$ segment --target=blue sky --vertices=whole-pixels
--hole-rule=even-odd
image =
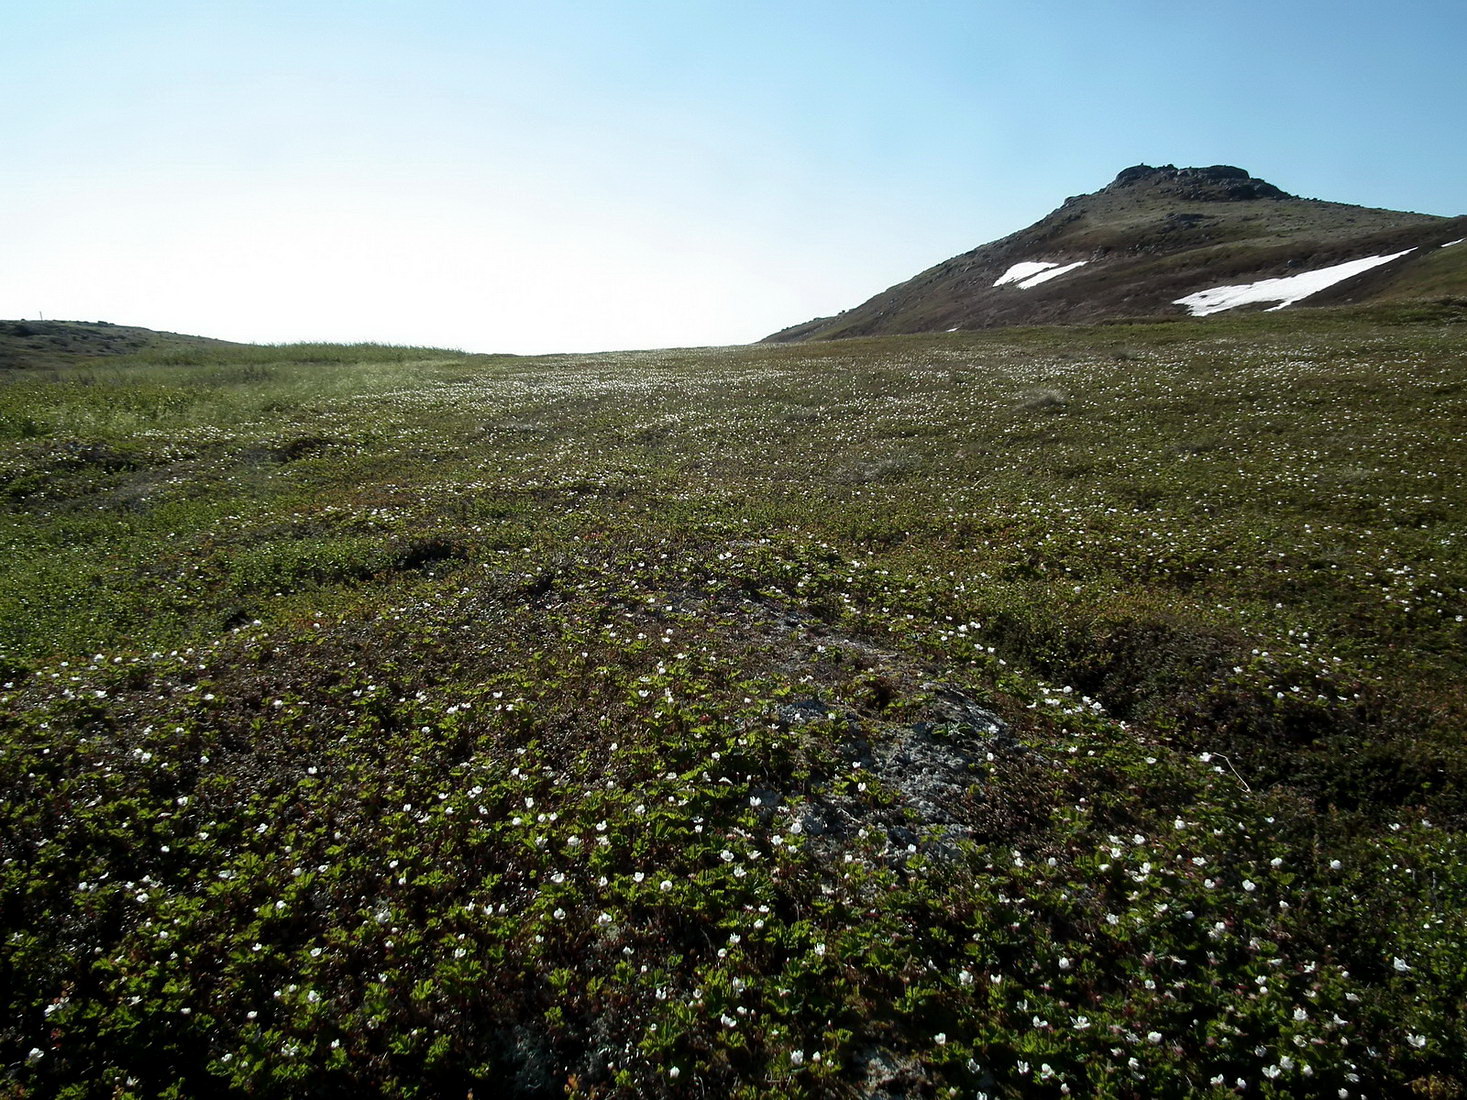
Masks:
[[[1070,195],[1099,188],[1132,163],[1236,164],[1300,195],[1441,214],[1467,213],[1467,150],[1458,121],[1467,113],[1467,3],[1288,0],[1191,5],[1145,0],[890,0],[537,0],[533,3],[378,0],[0,1],[0,317],[97,319],[248,341],[367,340],[523,352],[736,343],[852,305],[940,260],[1028,225]]]

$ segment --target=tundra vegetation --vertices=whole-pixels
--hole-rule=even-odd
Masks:
[[[0,1096],[1046,1096],[1462,1096],[1467,1055],[1467,748],[1463,745],[1467,376],[1462,308],[1449,304],[726,348],[523,358],[392,347],[150,345],[122,357],[17,367],[0,374]]]

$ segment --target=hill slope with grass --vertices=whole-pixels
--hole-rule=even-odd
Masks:
[[[538,359],[384,347],[147,347],[125,356],[0,376],[0,1095],[299,1095],[673,1097],[1461,1095],[1467,1054],[1467,791],[1463,439],[1467,439],[1467,314],[1414,306]]]
[[[1440,247],[1467,236],[1467,217],[1450,218],[1366,208],[1292,196],[1236,167],[1158,168],[1142,165],[1125,171],[1097,193],[1073,197],[1035,225],[944,262],[842,314],[798,324],[766,338],[770,342],[1057,323],[1087,323],[1111,319],[1187,315],[1179,300],[1205,291],[1303,275],[1366,258],[1397,257],[1307,297],[1308,305],[1354,304],[1407,297],[1467,296],[1467,246]]]
[[[74,366],[87,360],[127,355],[147,349],[155,350],[167,346],[181,353],[194,349],[227,346],[225,341],[100,322],[14,320],[0,322],[0,371],[45,369],[52,367]]]

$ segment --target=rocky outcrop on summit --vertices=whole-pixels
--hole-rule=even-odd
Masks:
[[[1102,191],[1111,192],[1123,189],[1134,190],[1142,189],[1173,195],[1183,200],[1202,202],[1230,202],[1260,199],[1288,199],[1295,198],[1267,181],[1253,177],[1244,169],[1223,165],[1179,169],[1171,165],[1153,167],[1142,164],[1124,170]]]
[[[1359,272],[1307,295],[1310,304],[1346,304],[1380,299],[1467,294],[1467,250],[1437,247],[1467,235],[1467,219],[1368,208],[1295,196],[1235,166],[1182,167],[1142,165],[1127,168],[1097,192],[1075,196],[1029,228],[949,259],[835,317],[817,318],[766,337],[771,342],[1042,324],[1188,315],[1187,301],[1216,291],[1330,269]],[[1236,294],[1241,308],[1266,308],[1280,299]],[[1389,261],[1367,270],[1358,261],[1385,256]]]

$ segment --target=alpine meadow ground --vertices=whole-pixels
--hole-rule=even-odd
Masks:
[[[531,359],[376,346],[151,346],[126,356],[0,374],[0,1095],[13,1096],[1102,1096],[1462,1096],[1467,1045],[1467,749],[1465,745],[1467,333],[1461,308],[1446,305]]]

